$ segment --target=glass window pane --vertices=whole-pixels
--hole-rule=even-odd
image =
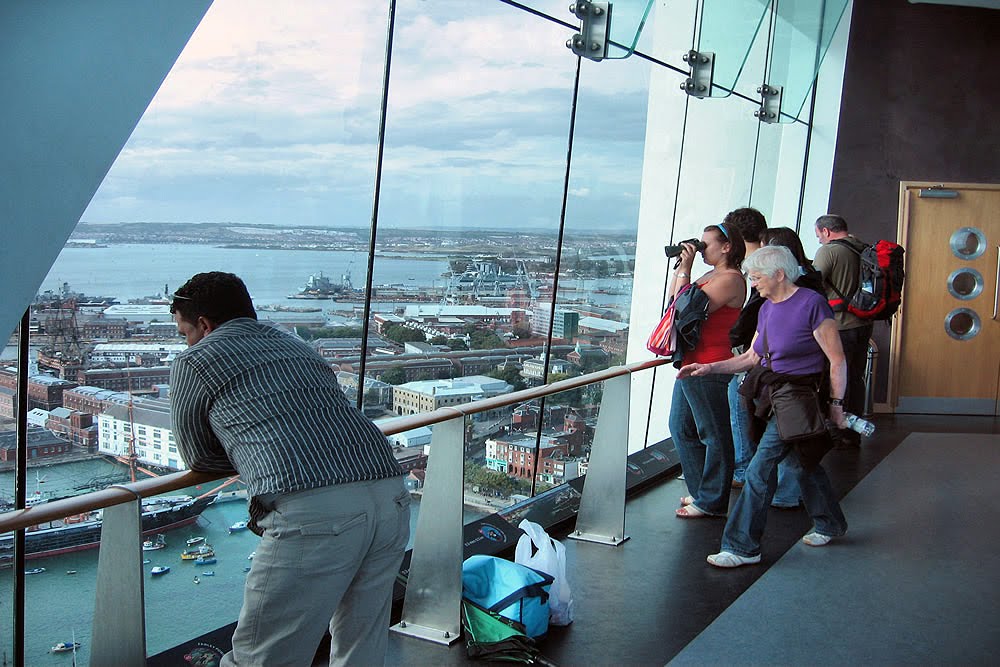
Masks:
[[[218,0],[212,6],[147,109],[41,287],[40,302],[32,308],[39,334],[33,343],[43,371],[80,387],[65,391],[57,409],[68,411],[57,435],[78,439],[92,458],[98,452],[128,459],[134,451],[139,469],[158,473],[184,467],[169,429],[169,404],[159,388],[167,384],[172,356],[186,347],[168,313],[168,294],[195,273],[216,270],[235,272],[245,280],[261,318],[303,336],[328,358],[361,353],[360,317],[353,312],[363,301],[387,16],[386,3],[335,6],[324,3]],[[229,538],[227,528],[246,520],[246,497],[235,494],[236,501],[206,508],[199,529],[224,535],[226,567],[194,584],[195,566],[176,560],[193,528],[165,533],[172,573],[148,584],[149,617],[174,619],[148,626],[150,654],[234,621],[240,605],[243,576],[256,537],[243,530]],[[71,468],[102,464],[105,471],[78,470],[75,494],[121,480],[127,468],[101,460],[63,464]],[[192,590],[210,594],[216,605],[211,615],[176,615],[177,600],[189,600]],[[364,386],[366,407],[389,403],[391,391],[382,384]],[[29,632],[51,645],[78,624],[62,619],[57,632]],[[83,596],[88,608],[67,610],[89,620],[92,596]],[[340,378],[345,389],[359,391],[349,376]],[[96,564],[96,551],[74,556]],[[328,312],[343,302],[346,312]],[[194,497],[208,488],[187,490]],[[224,493],[240,491],[231,484]]]
[[[777,6],[771,62],[768,78],[770,86],[783,86],[782,111],[788,116],[782,118],[782,122],[790,122],[799,116],[830,42],[847,4],[847,0],[834,0],[818,3],[813,0],[782,0]]]
[[[742,73],[749,53],[759,33],[767,33],[767,18],[771,0],[706,0],[702,6],[700,31],[697,51],[715,53],[712,97],[724,97],[730,95]]]

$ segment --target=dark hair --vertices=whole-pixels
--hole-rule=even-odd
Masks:
[[[257,316],[247,289],[243,281],[235,274],[223,272],[208,272],[196,274],[174,292],[170,312],[179,313],[182,318],[192,323],[197,321],[199,317],[204,317],[214,325],[219,325],[236,318],[248,317],[256,320]]]
[[[819,217],[816,221],[815,226],[820,229],[827,229],[832,232],[848,232],[848,226],[846,221],[842,216],[833,214],[827,214]]]
[[[806,268],[811,268],[813,263],[806,257],[800,237],[792,229],[785,227],[778,228],[770,228],[765,233],[763,239],[764,245],[777,246],[783,246],[789,249],[800,266]]]
[[[704,229],[705,233],[710,231],[716,234],[721,242],[730,244],[731,249],[726,255],[727,262],[730,268],[739,269],[746,255],[746,246],[742,235],[739,229],[735,227],[730,228],[724,221],[721,225],[709,225]]]
[[[762,234],[767,229],[767,225],[765,217],[761,212],[753,208],[747,207],[736,209],[728,213],[725,217],[723,223],[730,229],[734,227],[739,230],[744,240],[750,242],[762,242]]]

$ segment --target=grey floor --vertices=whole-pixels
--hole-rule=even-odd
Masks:
[[[1000,479],[1000,435],[911,434],[846,497],[842,505],[851,525],[847,536],[822,548],[793,548],[668,664],[673,665],[846,665],[997,664],[1000,643],[1000,506],[994,492]]]
[[[998,508],[995,489],[1000,473],[1000,422],[992,418],[887,417],[876,419],[880,431],[859,450],[834,450],[823,460],[851,525],[847,538],[817,550],[798,542],[811,525],[803,511],[771,510],[759,565],[728,571],[706,565],[705,556],[718,550],[722,519],[678,520],[672,513],[685,489],[682,481],[670,480],[628,500],[626,518],[629,541],[617,548],[565,540],[577,620],[568,628],[554,628],[540,644],[545,655],[559,665],[663,665],[669,662],[700,665],[923,664],[994,664],[1000,640],[1000,592]],[[387,665],[470,665],[461,641],[448,648],[391,634]]]

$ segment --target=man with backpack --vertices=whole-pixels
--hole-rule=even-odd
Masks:
[[[859,289],[861,254],[867,245],[849,234],[847,224],[842,216],[827,214],[819,217],[815,224],[815,234],[821,246],[817,252],[813,264],[822,273],[829,302],[834,312],[847,364],[847,391],[843,399],[844,411],[861,416],[864,412],[865,384],[865,373],[868,342],[873,332],[873,321],[859,317],[847,309],[852,297]],[[860,435],[850,430],[840,431],[840,447],[859,447]]]

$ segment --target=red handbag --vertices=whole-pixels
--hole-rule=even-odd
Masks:
[[[647,343],[647,349],[657,355],[669,357],[674,355],[677,348],[677,332],[675,326],[675,309],[676,297],[691,287],[690,283],[683,286],[676,296],[672,298],[663,316],[648,338]]]

